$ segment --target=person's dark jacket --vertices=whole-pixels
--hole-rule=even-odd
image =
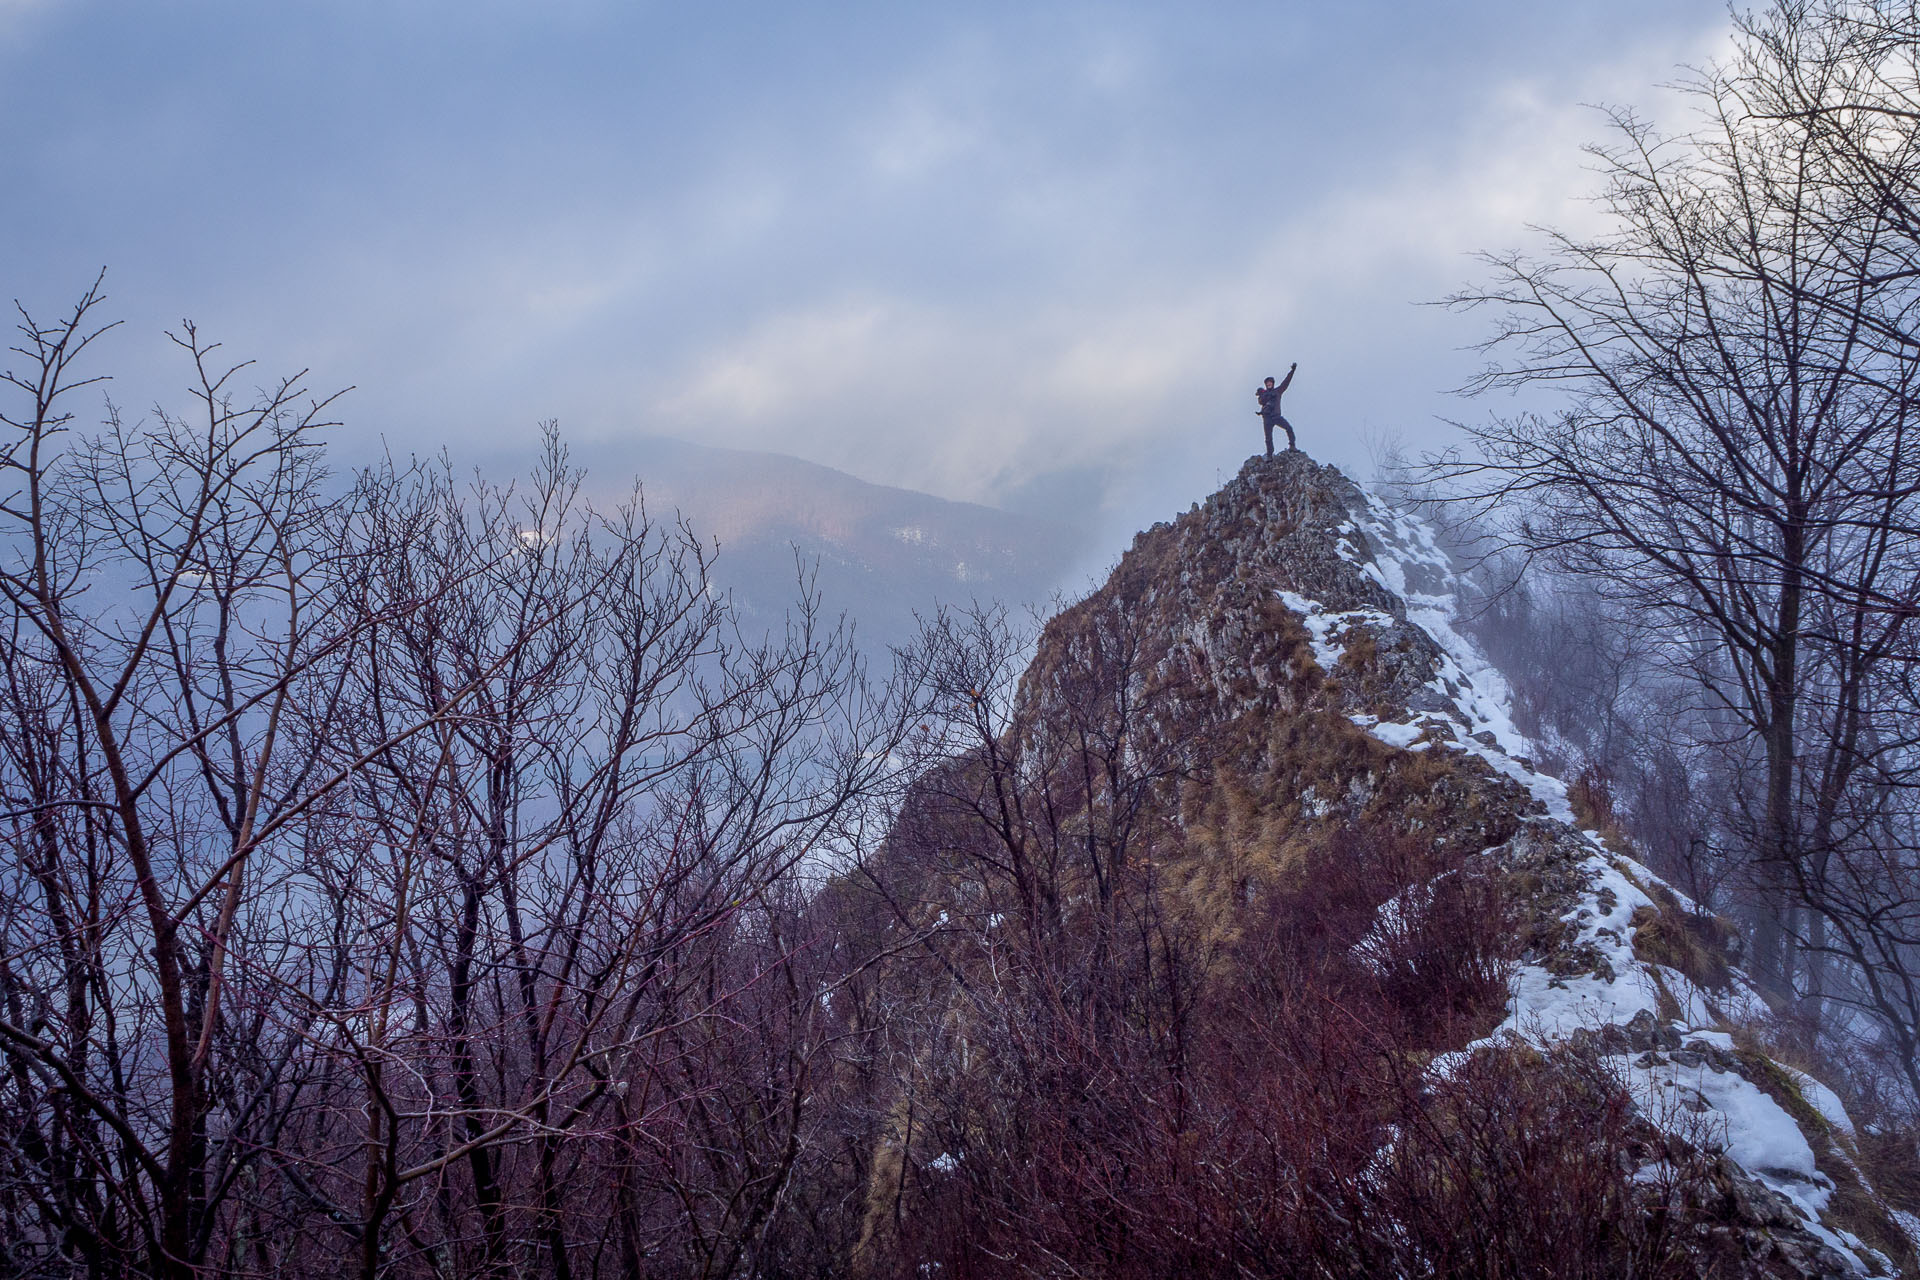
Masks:
[[[1256,391],[1261,417],[1268,423],[1278,423],[1281,419],[1281,397],[1290,384],[1296,369],[1290,368],[1289,373],[1277,386],[1271,387],[1262,386]]]

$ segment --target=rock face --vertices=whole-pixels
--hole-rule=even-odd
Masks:
[[[1445,844],[1478,850],[1511,836],[1523,816],[1545,812],[1517,761],[1525,750],[1502,705],[1503,682],[1450,628],[1452,570],[1423,527],[1374,500],[1344,475],[1297,452],[1255,459],[1203,506],[1140,534],[1102,589],[1049,624],[1023,686],[1025,713],[1044,722],[1054,713],[1049,694],[1088,650],[1087,632],[1129,630],[1151,654],[1155,718],[1200,735],[1262,800],[1276,824],[1305,839],[1355,823],[1423,833]],[[1454,742],[1479,762],[1420,757],[1436,742]]]
[[[1828,1094],[1731,1033],[1765,1019],[1765,1004],[1729,961],[1727,936],[1623,848],[1579,827],[1562,783],[1535,771],[1508,714],[1505,682],[1455,629],[1456,572],[1426,526],[1301,453],[1254,459],[1207,503],[1139,535],[1105,586],[1048,625],[1017,698],[1013,735],[1040,738],[1076,714],[1081,672],[1096,654],[1128,649],[1130,693],[1151,711],[1131,751],[1181,759],[1187,776],[1205,773],[1208,785],[1187,788],[1179,817],[1181,881],[1195,898],[1256,895],[1297,852],[1353,830],[1387,831],[1475,861],[1501,879],[1518,905],[1519,957],[1505,1016],[1490,1034],[1435,1057],[1428,1072],[1456,1070],[1475,1053],[1568,1047],[1602,1064],[1635,1101],[1650,1152],[1685,1149],[1712,1159],[1711,1175],[1680,1190],[1663,1190],[1661,1158],[1621,1173],[1643,1189],[1649,1212],[1679,1214],[1694,1223],[1701,1273],[1800,1276],[1888,1275],[1914,1265],[1913,1247],[1858,1172],[1847,1147],[1848,1123]]]

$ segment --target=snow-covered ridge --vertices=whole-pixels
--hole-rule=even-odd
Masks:
[[[1736,970],[1729,991],[1703,992],[1678,970],[1643,959],[1635,952],[1636,914],[1662,910],[1654,894],[1689,911],[1694,905],[1644,866],[1578,826],[1564,783],[1534,767],[1532,746],[1514,725],[1508,683],[1457,625],[1464,595],[1458,571],[1427,523],[1361,487],[1345,521],[1332,530],[1340,557],[1403,604],[1406,621],[1430,638],[1440,650],[1423,709],[1398,722],[1355,713],[1351,718],[1374,738],[1396,749],[1465,751],[1523,787],[1542,806],[1510,844],[1486,852],[1497,858],[1541,841],[1575,842],[1574,871],[1580,886],[1562,919],[1570,946],[1591,962],[1569,977],[1565,965],[1522,964],[1514,976],[1506,1017],[1492,1036],[1433,1065],[1440,1072],[1483,1047],[1516,1041],[1543,1045],[1597,1032],[1631,1048],[1603,1058],[1651,1123],[1680,1138],[1719,1150],[1755,1181],[1783,1199],[1806,1230],[1857,1275],[1893,1275],[1894,1263],[1830,1218],[1836,1184],[1818,1168],[1809,1135],[1785,1108],[1741,1071],[1727,1026],[1765,1017],[1766,1003]],[[1333,610],[1296,591],[1275,594],[1304,623],[1315,662],[1331,673],[1362,629],[1387,630],[1396,620],[1376,609]],[[1817,1082],[1793,1072],[1800,1092],[1838,1135],[1854,1129],[1837,1097]],[[1912,1236],[1911,1214],[1890,1215]]]

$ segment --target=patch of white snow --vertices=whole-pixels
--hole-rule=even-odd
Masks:
[[[1791,1078],[1805,1100],[1835,1130],[1850,1138],[1857,1137],[1857,1131],[1841,1100],[1829,1087],[1802,1072],[1782,1064],[1782,1069]]]
[[[1426,726],[1422,723],[1413,723],[1403,724],[1387,722],[1373,724],[1367,730],[1370,735],[1388,745],[1403,748],[1410,748],[1426,732]]]

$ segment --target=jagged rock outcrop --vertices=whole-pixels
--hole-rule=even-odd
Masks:
[[[1255,460],[1202,507],[1140,536],[1105,591],[1138,596],[1127,606],[1156,612],[1191,640],[1196,661],[1212,672],[1244,672],[1262,690],[1288,688],[1289,696],[1253,700],[1260,714],[1334,712],[1394,753],[1430,753],[1452,765],[1431,789],[1447,797],[1439,815],[1409,804],[1404,821],[1440,840],[1488,841],[1481,855],[1526,889],[1529,935],[1507,1017],[1493,1037],[1582,1043],[1605,1056],[1656,1126],[1681,1114],[1691,1137],[1724,1150],[1715,1175],[1726,1201],[1709,1236],[1722,1264],[1736,1256],[1759,1274],[1816,1276],[1889,1273],[1894,1263],[1834,1214],[1838,1178],[1849,1180],[1850,1217],[1885,1242],[1898,1241],[1837,1139],[1847,1121],[1807,1104],[1808,1093],[1831,1094],[1753,1050],[1740,1051],[1726,1027],[1765,1017],[1765,1005],[1732,967],[1720,965],[1718,990],[1705,990],[1685,972],[1642,955],[1637,936],[1656,921],[1689,915],[1692,906],[1630,856],[1577,826],[1562,784],[1535,771],[1504,709],[1504,683],[1451,626],[1457,595],[1453,569],[1425,526],[1366,492],[1338,471],[1291,453]],[[1307,815],[1319,822],[1348,820],[1390,788],[1391,762],[1314,790],[1328,797]],[[1289,630],[1270,610],[1277,598],[1308,639],[1319,680],[1300,682],[1297,646],[1277,669],[1256,636]]]
[[[1127,813],[1156,812],[1165,823],[1127,856],[1152,862],[1159,890],[1195,921],[1245,921],[1242,905],[1298,889],[1300,869],[1344,839],[1397,840],[1432,853],[1433,882],[1408,884],[1380,906],[1378,929],[1390,931],[1442,877],[1468,872],[1496,882],[1507,913],[1472,926],[1501,931],[1513,968],[1505,1008],[1468,1043],[1428,1045],[1430,1080],[1467,1068],[1477,1054],[1576,1055],[1630,1096],[1638,1115],[1623,1178],[1648,1212],[1682,1225],[1699,1274],[1815,1277],[1890,1274],[1915,1266],[1914,1246],[1849,1154],[1850,1123],[1832,1093],[1769,1058],[1746,1033],[1767,1011],[1732,961],[1731,935],[1614,843],[1580,827],[1562,783],[1537,771],[1508,714],[1506,683],[1454,626],[1460,582],[1428,526],[1299,452],[1255,459],[1206,503],[1140,534],[1103,586],[1047,625],[1020,686],[1006,740],[987,756],[1044,763],[1008,767],[1008,780],[1051,776],[1046,747],[1077,725],[1083,758],[1089,724],[1118,723],[1103,759],[1115,769],[1103,802],[1116,809],[1127,769],[1141,776]],[[1093,833],[1100,783],[1087,782],[1073,831]],[[1106,868],[1098,886],[1065,882],[1068,904],[1111,892]],[[912,1157],[939,1171],[961,1158],[945,1150]],[[879,1162],[890,1178],[910,1156],[898,1145]],[[963,912],[966,895],[948,895],[938,921]],[[967,1026],[978,1000],[940,1015]],[[946,817],[908,816],[941,833]]]
[[[1262,903],[1314,890],[1347,848],[1400,850],[1401,882],[1366,899],[1359,928],[1314,935],[1364,965],[1405,965],[1382,1015],[1403,1019],[1383,1054],[1418,1066],[1431,1091],[1495,1058],[1507,1069],[1575,1069],[1626,1101],[1631,1125],[1612,1134],[1621,1193],[1665,1228],[1666,1273],[1809,1277],[1902,1274],[1917,1264],[1899,1215],[1860,1175],[1844,1110],[1828,1090],[1768,1057],[1750,1033],[1769,1013],[1737,968],[1731,931],[1656,878],[1618,839],[1581,828],[1564,783],[1537,771],[1508,711],[1505,681],[1454,626],[1462,583],[1426,525],[1299,452],[1251,461],[1207,502],[1139,535],[1104,585],[1046,625],[1003,728],[928,778],[894,835],[923,854],[887,891],[891,910],[939,944],[939,968],[902,994],[940,1034],[906,1056],[906,1085],[878,1142],[865,1258],[899,1225],[908,1172],[925,1180],[927,1206],[969,1168],[991,1212],[1003,1201],[979,1151],[1019,1145],[988,1130],[1003,1110],[1014,1133],[1093,1088],[1028,1038],[1047,1019],[1069,1019],[1068,1039],[1102,1080],[1121,1068],[1085,1043],[1087,1026],[1164,1043],[1163,1014],[1130,1003],[1140,986],[1189,986],[1200,1005],[1261,951]],[[1494,960],[1506,982],[1426,1018],[1404,1007],[1428,999],[1414,921],[1447,894],[1471,964]],[[1147,939],[1131,970],[1116,938],[1142,921],[1180,934],[1184,956],[1213,956],[1185,978]],[[1368,1127],[1384,1158],[1401,1122],[1364,1104],[1331,1117]],[[1123,1162],[1187,1159],[1194,1133],[1162,1151],[1137,1133]],[[1069,1147],[1116,1120],[1097,1107],[1065,1123]],[[1358,1245],[1331,1274],[1395,1274]],[[936,1116],[911,1098],[953,1092],[984,1098]],[[985,695],[959,679],[960,709],[984,726]],[[1043,967],[1047,948],[1088,948],[1079,968]],[[1347,1197],[1370,1204],[1366,1161],[1348,1171]],[[1182,1085],[1172,1108],[1207,1107],[1204,1087]],[[1044,1062],[1001,1060],[1008,1039]],[[1126,1220],[1117,1200],[1091,1233]],[[1028,1110],[995,1108],[1026,1089]]]
[[[1153,719],[1205,739],[1222,763],[1258,794],[1276,825],[1305,840],[1356,822],[1422,832],[1447,845],[1478,849],[1509,837],[1524,815],[1544,813],[1500,743],[1521,750],[1505,713],[1433,635],[1451,569],[1418,525],[1378,505],[1339,471],[1291,453],[1255,460],[1204,505],[1139,535],[1103,587],[1049,624],[1022,689],[1027,716],[1046,722],[1065,668],[1082,659],[1087,629],[1125,625],[1154,653]],[[1472,737],[1477,754],[1464,760],[1419,759],[1430,743]]]

